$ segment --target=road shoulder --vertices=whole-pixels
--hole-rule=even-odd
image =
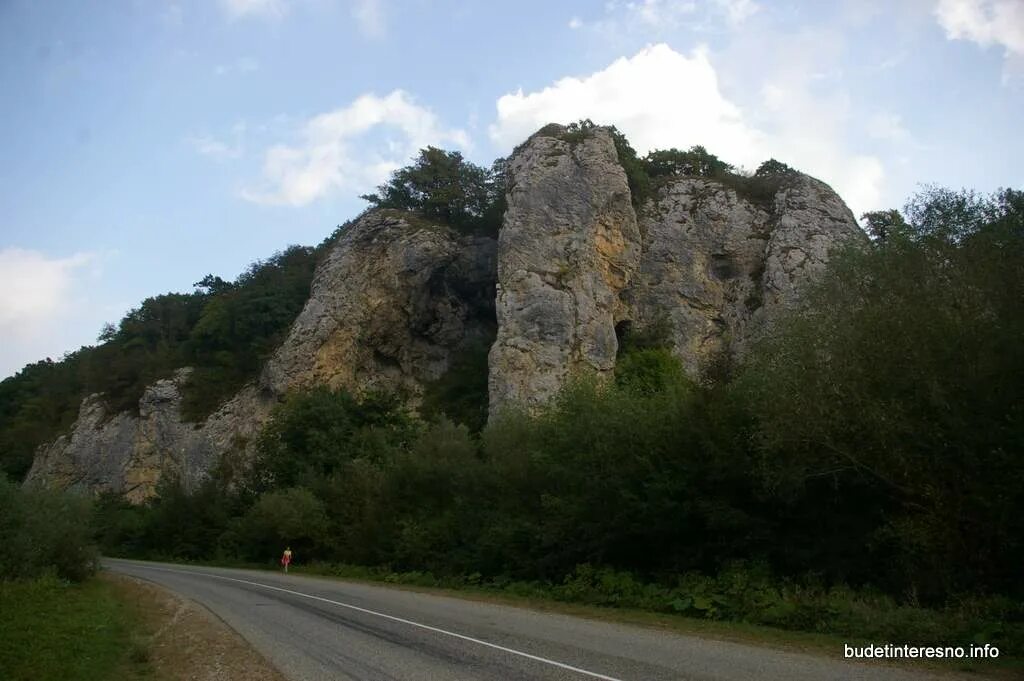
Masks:
[[[125,575],[103,572],[100,578],[113,584],[119,596],[140,614],[146,632],[133,655],[141,656],[152,671],[152,678],[162,681],[233,681],[240,678],[249,681],[285,681],[285,677],[233,629],[205,608],[155,584]]]

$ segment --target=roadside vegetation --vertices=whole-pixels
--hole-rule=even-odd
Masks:
[[[658,325],[625,332],[614,381],[574,383],[538,414],[510,413],[487,423],[485,348],[473,349],[427,392],[421,414],[410,413],[394,394],[353,395],[321,386],[287,396],[255,443],[255,458],[244,467],[226,458],[201,487],[189,494],[173,480],[164,480],[157,498],[139,507],[111,495],[96,499],[91,517],[103,553],[126,557],[272,564],[288,544],[298,564],[422,585],[482,588],[556,600],[887,641],[932,644],[991,643],[1014,655],[1024,647],[1024,351],[1024,193],[1007,189],[988,196],[929,187],[903,209],[864,215],[871,241],[837,253],[821,282],[743,358],[725,357],[699,381],[686,375]],[[143,304],[90,353],[108,353],[111,363],[151,356],[123,374],[124,384],[105,386],[112,404],[127,405],[149,379],[182,363],[197,366],[189,410],[197,419],[253,372],[300,307],[318,251],[300,248],[259,265],[233,285],[208,277],[194,294]],[[450,153],[430,148],[367,199],[378,207],[429,216],[467,232],[491,231],[504,164],[485,171]],[[107,385],[80,381],[50,397],[45,387],[83,358],[24,370],[0,386],[4,440],[56,432],[83,389]],[[617,136],[618,153],[637,198],[676,174],[706,177],[756,193],[786,182],[792,169],[772,160],[748,178],[700,148],[655,152],[641,159]],[[24,447],[20,445],[4,458],[8,471],[25,471]],[[583,137],[589,129],[583,121],[564,134]]]
[[[0,665],[6,681],[92,681],[98,679],[149,679],[152,672],[146,643],[135,637],[141,616],[121,596],[115,584],[95,578],[76,585],[48,574],[38,579],[0,582],[0,609],[5,615],[0,621]]]
[[[5,548],[0,557],[0,664],[5,681],[60,681],[144,678],[149,672],[147,647],[135,637],[140,616],[119,595],[114,584],[94,578],[98,556],[90,521],[91,513],[89,501],[70,494],[20,488],[0,476],[0,544]]]
[[[394,396],[311,389],[283,402],[257,443],[255,462],[243,472],[222,468],[194,495],[167,483],[159,498],[140,508],[108,496],[96,505],[104,551],[124,556],[270,563],[290,544],[299,563],[319,563],[318,570],[430,586],[478,588],[599,606],[629,608],[875,640],[940,644],[993,643],[1011,655],[1024,647],[1024,610],[1019,570],[1024,561],[1024,352],[1024,194],[1008,190],[989,197],[931,188],[903,211],[868,215],[873,241],[839,254],[820,284],[747,358],[700,382],[687,377],[657,328],[632,330],[624,339],[613,383],[576,382],[538,414],[510,414],[486,426],[455,389],[432,394],[429,419],[408,412]],[[469,387],[480,384],[467,375],[479,362],[467,362],[457,379]]]

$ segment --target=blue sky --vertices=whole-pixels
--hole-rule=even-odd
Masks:
[[[526,2],[399,0],[111,0],[88,2],[0,0],[0,207],[0,377],[12,374],[26,363],[92,343],[104,322],[116,320],[147,296],[189,288],[208,272],[232,279],[249,263],[293,243],[315,244],[365,206],[358,197],[427,144],[459,149],[476,162],[488,164],[546,122],[586,118],[618,125],[640,151],[703,144],[726,160],[750,169],[772,155],[831,183],[857,212],[901,205],[922,182],[984,190],[1024,186],[1024,147],[1019,130],[1024,106],[1024,3],[1020,0],[851,0],[847,1],[673,0]]]

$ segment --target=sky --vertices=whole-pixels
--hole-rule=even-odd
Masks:
[[[293,244],[315,245],[366,206],[360,198],[428,144],[458,150],[475,163],[490,164],[544,124],[588,118],[623,130],[638,151],[702,144],[723,159],[748,170],[772,156],[831,184],[857,213],[900,206],[925,183],[983,191],[1024,186],[1024,0],[681,0],[490,2],[483,0],[0,0],[0,378],[27,364],[93,343],[105,322],[116,322],[147,296],[188,290],[208,272],[231,280],[253,262]]]

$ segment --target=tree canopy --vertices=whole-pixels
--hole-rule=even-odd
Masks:
[[[496,231],[503,210],[504,192],[504,179],[500,160],[489,170],[466,161],[459,151],[447,151],[431,146],[421,150],[413,163],[394,172],[388,182],[378,187],[377,192],[360,196],[376,207],[415,211],[427,218],[436,219],[455,228],[472,231]]]

